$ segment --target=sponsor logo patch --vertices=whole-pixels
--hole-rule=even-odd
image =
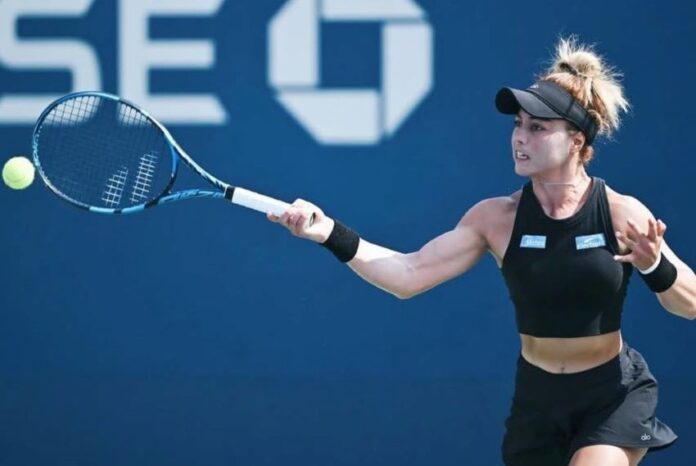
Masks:
[[[546,236],[538,235],[523,235],[521,239],[520,246],[522,248],[546,249]]]
[[[606,242],[605,237],[603,233],[584,236],[580,236],[576,237],[576,249],[579,250],[595,248],[606,246]]]

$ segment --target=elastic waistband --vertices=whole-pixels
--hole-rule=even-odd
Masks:
[[[517,367],[517,378],[532,379],[563,383],[569,382],[574,383],[587,380],[588,381],[608,378],[615,375],[621,374],[621,360],[628,352],[630,348],[624,341],[620,352],[612,359],[598,366],[583,371],[571,373],[552,373],[530,363],[520,354],[518,358]]]

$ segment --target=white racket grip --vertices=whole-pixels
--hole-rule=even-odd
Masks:
[[[239,205],[264,213],[269,212],[278,217],[282,215],[291,206],[288,203],[241,188],[237,187],[234,190],[231,201],[235,204]]]

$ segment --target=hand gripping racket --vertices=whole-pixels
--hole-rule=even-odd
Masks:
[[[108,214],[124,214],[137,212],[164,203],[194,198],[224,198],[235,204],[280,217],[290,205],[282,201],[222,182],[204,170],[181,148],[164,126],[138,106],[117,96],[99,92],[80,92],[67,95],[50,104],[40,115],[33,132],[33,159],[40,175],[49,189],[65,201],[93,212]],[[180,160],[216,188],[215,190],[191,189],[172,192]]]

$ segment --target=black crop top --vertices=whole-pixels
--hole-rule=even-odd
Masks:
[[[604,180],[593,177],[590,196],[578,212],[566,219],[557,220],[546,216],[533,191],[531,181],[524,186],[518,206],[511,239],[503,260],[501,269],[516,311],[516,320],[519,333],[540,337],[558,337],[565,338],[591,336],[613,332],[620,328],[624,298],[632,269],[632,265],[616,262],[613,257],[619,250],[611,219]]]

